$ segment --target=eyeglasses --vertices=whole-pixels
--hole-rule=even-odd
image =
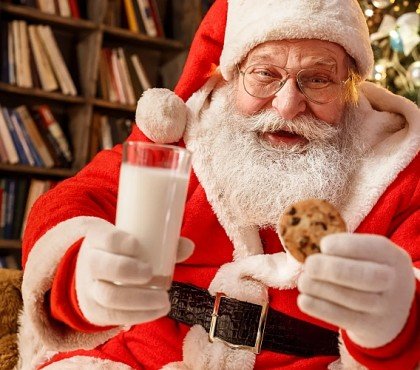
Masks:
[[[310,101],[317,104],[326,104],[338,98],[343,86],[347,81],[338,81],[333,72],[327,70],[312,68],[298,70],[296,77],[297,85],[304,96]],[[285,84],[291,75],[288,71],[292,70],[272,65],[262,64],[248,66],[243,72],[238,68],[239,73],[243,75],[243,85],[246,92],[250,95],[257,98],[268,98],[274,96]]]

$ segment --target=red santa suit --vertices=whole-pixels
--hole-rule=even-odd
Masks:
[[[200,326],[189,327],[166,317],[149,323],[127,327],[97,327],[86,320],[78,307],[74,275],[78,251],[89,228],[115,223],[115,210],[122,148],[118,146],[112,150],[99,153],[94,160],[74,177],[64,181],[38,201],[31,212],[23,243],[24,280],[22,289],[25,303],[20,334],[20,348],[23,369],[41,368],[50,369],[212,369],[222,368],[231,369],[321,369],[330,368],[413,369],[419,361],[420,338],[418,317],[419,289],[405,326],[395,340],[380,348],[368,349],[355,345],[343,331],[339,358],[332,356],[319,356],[304,358],[263,350],[258,356],[246,350],[234,350],[220,343],[209,343],[207,335]],[[269,298],[270,307],[294,317],[333,330],[338,329],[302,313],[296,306],[296,280],[301,266],[284,251],[275,231],[236,228],[225,215],[205,167],[196,161],[190,181],[181,235],[189,238],[195,242],[194,254],[186,261],[176,266],[174,280],[209,289],[210,293],[221,291],[233,298],[258,304]],[[418,277],[420,253],[419,216],[420,193],[418,188],[420,129],[420,114],[416,105],[366,82],[361,89],[358,111],[365,142],[372,150],[372,155],[361,164],[354,178],[353,191],[340,211],[348,226],[349,232],[372,233],[386,236],[410,254]],[[176,93],[185,100],[196,91],[187,102],[189,122],[195,122],[221,75],[208,76],[212,63],[218,64],[221,48],[226,12],[226,2],[218,0],[199,31]],[[184,138],[187,147],[194,148],[193,130],[188,126],[170,130],[161,127],[156,131],[139,120],[142,132],[136,127],[129,140],[169,142]],[[210,33],[213,42],[205,42],[206,47],[197,48]],[[148,122],[161,121],[154,105],[154,116]],[[162,106],[170,104],[165,97]],[[176,119],[183,115],[178,109]],[[226,60],[235,57],[224,54]],[[173,131],[182,134],[174,137]]]

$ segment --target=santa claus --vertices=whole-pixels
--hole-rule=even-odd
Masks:
[[[196,34],[183,74],[174,93],[163,89],[148,90],[139,101],[137,112],[137,126],[128,140],[184,144],[193,154],[193,163],[173,285],[171,292],[135,287],[151,278],[150,266],[137,240],[114,226],[119,171],[121,164],[121,146],[99,153],[87,167],[42,197],[32,208],[24,238],[24,309],[20,335],[21,366],[25,369],[312,369],[413,369],[418,365],[420,341],[418,303],[420,199],[418,186],[420,130],[420,110],[412,103],[364,81],[371,71],[373,60],[365,18],[356,0],[216,0]],[[285,250],[275,229],[279,216],[290,203],[307,198],[323,198],[337,206],[350,232],[326,236],[321,243],[321,254],[312,255],[301,265]]]

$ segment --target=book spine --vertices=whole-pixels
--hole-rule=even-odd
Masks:
[[[115,80],[119,102],[123,104],[127,104],[127,100],[124,92],[122,79],[121,76],[118,64],[118,58],[116,49],[112,49],[111,54],[111,62],[112,72]]]
[[[117,50],[117,54],[119,70],[122,81],[122,84],[126,98],[128,104],[133,105],[136,103],[135,97],[134,94],[133,87],[129,74],[125,56],[124,52],[122,48],[118,48]]]
[[[0,137],[0,162],[3,163],[8,163],[9,161],[7,154],[6,148],[2,136],[1,138],[1,134]]]
[[[15,164],[19,163],[19,157],[12,137],[4,117],[2,108],[0,105],[0,134],[6,150],[8,159],[10,164]]]
[[[79,5],[77,1],[78,0],[69,0],[69,4],[71,12],[71,16],[74,18],[79,19],[81,18],[80,12]]]
[[[2,113],[8,129],[12,138],[14,145],[19,157],[19,162],[22,164],[28,165],[29,161],[24,150],[23,146],[15,129],[15,127],[11,119],[9,112],[7,108],[2,108]]]
[[[162,20],[160,14],[158,5],[156,1],[157,0],[150,0],[150,5],[153,17],[154,20],[156,25],[158,37],[164,37],[165,35],[164,29],[163,27]]]
[[[136,72],[137,77],[144,91],[152,87],[148,77],[138,55],[134,54],[130,58],[133,64],[133,66]]]
[[[54,163],[53,159],[47,148],[47,147],[37,127],[26,106],[21,106],[15,109],[18,114],[23,122],[24,126],[30,137],[35,147],[45,166],[45,167],[49,168],[53,167]]]
[[[147,34],[152,37],[157,37],[158,35],[157,29],[153,16],[149,1],[147,0],[137,0],[139,5],[143,21]]]
[[[28,36],[27,25],[25,21],[18,21],[19,28],[20,40],[21,59],[22,65],[22,86],[28,88],[32,88],[33,84],[31,73],[30,62],[30,56],[29,49]]]
[[[71,15],[70,6],[68,0],[58,0],[58,14],[63,17],[70,17]]]
[[[77,92],[67,67],[65,63],[62,55],[59,49],[50,27],[41,25],[37,27],[37,29],[43,46],[58,82],[63,93],[75,96]]]
[[[16,84],[16,76],[15,65],[16,67],[15,59],[14,44],[13,29],[13,25],[12,23],[8,23],[8,55],[9,77],[9,83],[12,84]]]
[[[23,81],[23,69],[21,49],[19,21],[12,21],[13,44],[15,64],[15,71],[16,83],[19,87],[23,87],[24,86]]]
[[[41,118],[44,125],[52,135],[56,141],[62,153],[68,162],[72,162],[72,155],[70,149],[69,144],[60,126],[53,115],[49,107],[45,105],[41,105],[38,109]]]
[[[51,66],[40,42],[38,32],[36,26],[32,25],[28,27],[30,44],[31,44],[32,50],[34,56],[35,64],[41,82],[42,88],[46,91],[53,91],[59,88]]]
[[[129,28],[132,32],[138,33],[139,32],[139,28],[136,21],[135,13],[133,5],[132,0],[124,0],[125,9],[127,17],[127,21]]]
[[[12,120],[14,116],[15,118],[17,123],[21,132],[22,132],[24,142],[26,143],[30,153],[30,155],[33,159],[35,167],[36,166],[41,167],[45,166],[35,144],[34,143],[28,132],[21,116],[17,110],[15,109],[12,113]]]
[[[23,131],[18,119],[17,116],[13,110],[9,111],[11,121],[14,126],[16,132],[19,140],[23,148],[23,150],[28,161],[28,164],[32,166],[36,165],[36,162],[34,157],[30,149],[29,143],[26,138]]]

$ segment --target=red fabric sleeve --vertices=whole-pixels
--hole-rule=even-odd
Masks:
[[[343,332],[343,340],[346,347],[350,354],[360,363],[372,370],[397,369],[404,369],[409,370],[414,369],[420,360],[420,332],[418,329],[420,326],[419,314],[420,300],[420,284],[418,281],[416,296],[412,306],[408,320],[403,330],[393,341],[382,347],[373,349],[367,349],[357,345],[351,341],[346,332]]]
[[[87,333],[92,333],[111,329],[113,327],[104,327],[93,325],[85,319],[78,305],[75,286],[75,270],[78,253],[82,243],[83,239],[80,239],[69,248],[59,264],[53,283],[50,295],[50,311],[51,315],[54,319],[66,324],[75,330]]]

